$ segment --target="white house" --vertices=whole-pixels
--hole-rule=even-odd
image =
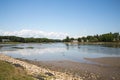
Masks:
[[[72,40],[72,42],[77,43],[79,41],[77,40]]]

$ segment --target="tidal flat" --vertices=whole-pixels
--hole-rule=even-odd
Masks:
[[[32,64],[48,69],[47,68],[54,71],[65,72],[63,73],[72,74],[74,76],[79,76],[84,80],[120,80],[120,62],[119,64],[120,60],[120,57],[105,57],[101,58],[85,58],[85,59],[96,63],[91,64],[87,63],[85,63],[75,62],[66,60],[62,61],[38,61],[26,60],[22,60],[27,62],[29,63],[33,63]]]

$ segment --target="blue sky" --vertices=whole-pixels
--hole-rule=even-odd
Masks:
[[[71,37],[75,37],[82,36],[98,34],[106,33],[111,32],[120,32],[120,0],[0,0],[0,29],[1,35],[8,35],[6,34],[13,35],[14,33],[18,34],[20,33],[23,37],[24,33],[26,36],[31,32],[32,34],[28,36],[34,36],[39,35],[38,37],[60,38],[62,38],[68,35]],[[52,34],[54,35],[56,36],[52,36]],[[47,36],[43,35],[46,34]],[[42,35],[41,33],[42,31]]]

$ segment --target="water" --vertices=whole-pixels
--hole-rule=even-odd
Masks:
[[[87,61],[83,58],[91,58],[108,57],[120,57],[120,49],[119,47],[115,47],[111,45],[112,46],[108,45],[109,46],[105,45],[88,45],[72,44],[56,43],[26,43],[22,44],[0,44],[0,53],[1,53],[11,56],[15,58],[20,58],[32,60],[48,61],[64,60],[70,60],[80,62],[85,62]]]

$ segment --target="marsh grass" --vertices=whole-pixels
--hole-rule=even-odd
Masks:
[[[21,66],[16,67],[16,66],[4,61],[0,61],[0,80],[34,80],[32,76],[27,75],[26,71],[22,68],[21,67]]]

